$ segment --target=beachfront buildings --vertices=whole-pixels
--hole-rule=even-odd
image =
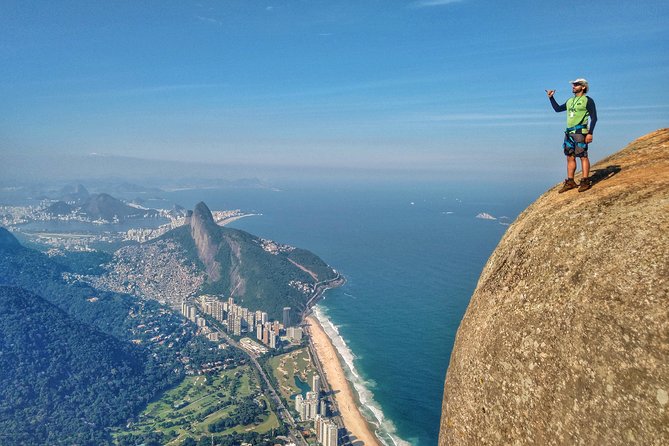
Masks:
[[[319,397],[317,392],[310,391],[306,393],[306,399],[300,395],[296,396],[295,401],[295,408],[300,417],[302,421],[313,420],[315,419],[317,415],[321,414],[321,406],[319,403]]]
[[[314,421],[314,426],[319,443],[324,446],[339,446],[339,428],[335,421],[329,418],[321,417],[319,414]]]
[[[325,401],[319,401],[319,397],[318,392],[311,391],[306,393],[306,399],[300,394],[295,397],[295,407],[302,421],[314,420],[314,430],[319,443],[324,446],[339,446],[339,428],[334,420],[326,416],[327,411]],[[312,380],[317,385],[320,378]]]

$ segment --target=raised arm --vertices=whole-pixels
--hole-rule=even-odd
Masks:
[[[589,114],[590,121],[589,126],[589,133],[591,136],[594,132],[594,129],[597,122],[597,117],[596,106],[594,101],[592,98],[588,97],[588,102],[587,100],[586,108]]]
[[[566,103],[561,105],[558,104],[554,98],[554,96],[555,90],[546,90],[547,94],[548,97],[553,108],[555,112],[561,112],[566,111]]]

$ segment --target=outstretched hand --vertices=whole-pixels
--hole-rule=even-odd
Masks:
[[[557,90],[545,90],[547,94],[547,95],[549,98],[553,97],[553,96],[556,91]]]

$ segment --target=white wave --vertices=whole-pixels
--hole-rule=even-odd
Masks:
[[[389,446],[411,446],[411,443],[397,437],[396,428],[391,420],[385,417],[381,407],[374,399],[374,396],[370,388],[375,387],[375,383],[371,381],[367,381],[360,376],[354,364],[356,357],[340,334],[338,328],[328,318],[325,310],[317,305],[313,308],[315,316],[322,326],[344,363],[343,367],[348,379],[358,396],[361,406],[360,408],[363,415],[375,428],[375,433],[384,445]]]

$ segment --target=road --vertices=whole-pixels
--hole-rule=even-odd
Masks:
[[[215,327],[218,331],[219,335],[225,339],[227,343],[244,352],[249,358],[254,367],[258,372],[264,381],[270,397],[274,404],[277,414],[281,421],[289,426],[289,438],[298,446],[307,446],[308,444],[302,435],[294,419],[281,400],[261,365],[257,360],[257,355],[250,352],[245,349],[225,332],[218,321],[212,320],[210,326]]]
[[[257,355],[245,349],[236,341],[227,334],[220,323],[212,318],[207,318],[211,328],[215,327],[221,337],[225,339],[227,343],[244,352],[249,358],[254,367],[262,378],[268,390],[269,396],[272,400],[276,409],[277,415],[281,421],[289,426],[289,439],[298,446],[308,446],[308,444],[302,435],[295,420],[283,403],[277,392],[257,359]],[[303,319],[308,315],[310,309],[323,294],[328,289],[340,286],[346,281],[339,273],[335,278],[315,283],[314,291],[306,304],[306,308],[301,315]],[[309,348],[321,378],[322,385],[328,395],[332,395],[327,381],[321,365],[315,353],[313,345],[309,341]],[[335,414],[339,412],[335,401],[333,397],[329,396],[330,406]],[[333,417],[340,428],[344,427],[343,421],[339,415]],[[201,315],[204,315],[204,311],[198,305]]]

